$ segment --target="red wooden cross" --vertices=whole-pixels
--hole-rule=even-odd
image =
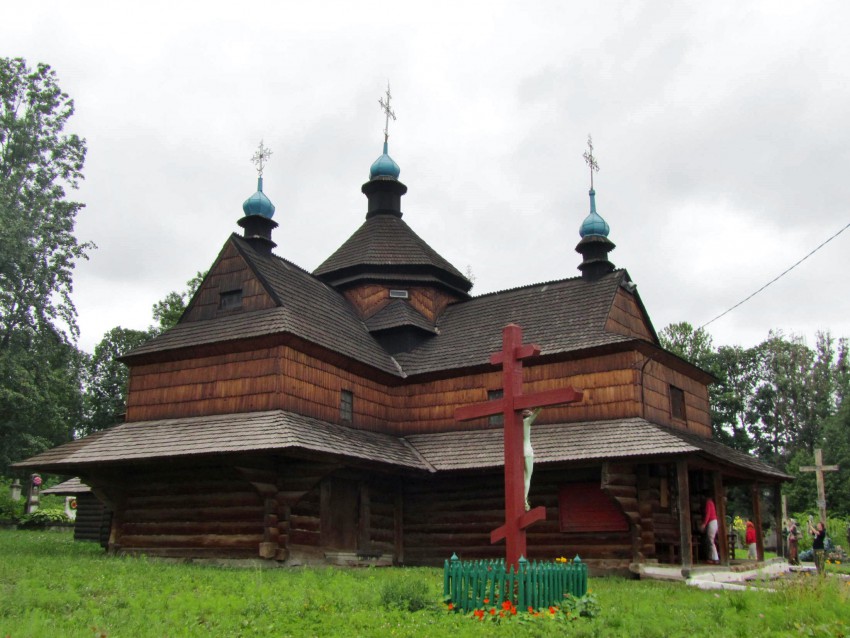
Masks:
[[[455,417],[459,422],[504,413],[505,524],[491,532],[491,544],[506,539],[506,564],[512,564],[518,569],[518,559],[526,554],[526,528],[533,524],[546,518],[545,507],[539,506],[525,512],[524,479],[523,437],[521,410],[581,401],[582,392],[569,387],[529,394],[522,394],[522,360],[540,354],[540,347],[534,344],[522,344],[522,328],[515,324],[508,324],[503,330],[503,350],[490,355],[490,363],[494,365],[502,364],[503,397],[483,403],[456,408]]]

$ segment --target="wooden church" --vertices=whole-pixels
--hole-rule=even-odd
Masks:
[[[582,401],[544,409],[531,430],[536,462],[528,501],[546,507],[546,518],[527,530],[528,558],[580,557],[596,569],[618,569],[654,561],[687,565],[698,560],[699,495],[713,494],[720,516],[720,538],[726,538],[723,494],[732,484],[750,489],[757,520],[763,496],[789,476],[712,440],[707,387],[713,377],[663,349],[629,274],[610,263],[609,225],[596,213],[594,189],[590,189],[590,213],[580,226],[578,276],[472,297],[470,280],[419,237],[403,218],[401,201],[407,190],[384,141],[384,148],[362,189],[368,203],[364,223],[311,274],[273,252],[274,207],[262,190],[262,152],[258,190],[243,204],[242,235],[230,235],[177,326],[124,356],[131,377],[125,423],[27,459],[16,466],[81,477],[112,513],[108,551],[170,557],[258,558],[294,565],[303,563],[437,565],[454,553],[464,559],[504,556],[504,546],[490,543],[490,533],[504,521],[502,417],[497,415],[460,423],[454,416],[458,407],[498,398],[502,385],[499,368],[490,362],[507,324],[518,324],[541,353],[524,361],[522,387],[530,393],[572,386],[582,391]],[[729,561],[728,547],[721,542],[721,561]]]

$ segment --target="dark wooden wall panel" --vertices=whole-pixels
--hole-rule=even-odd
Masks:
[[[615,333],[647,340],[654,343],[655,339],[645,317],[633,295],[620,288],[615,296],[606,325],[606,330]]]
[[[276,304],[232,243],[228,243],[220,254],[194,299],[194,301],[183,319],[184,322],[200,321],[238,312],[245,312],[271,308]],[[240,310],[223,310],[219,308],[221,293],[242,289],[242,304]]]

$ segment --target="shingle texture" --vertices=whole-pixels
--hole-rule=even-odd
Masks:
[[[532,440],[536,463],[594,461],[700,453],[722,462],[759,474],[780,478],[791,477],[747,455],[689,433],[663,427],[640,418],[628,418],[615,420],[538,425],[533,427]],[[501,428],[475,431],[461,431],[407,436],[406,440],[438,471],[501,467],[504,461],[504,434]]]
[[[502,329],[509,323],[520,324],[525,343],[535,343],[541,347],[541,354],[551,354],[628,341],[630,337],[605,331],[605,325],[619,285],[627,274],[621,269],[590,283],[580,277],[530,286],[486,295],[449,306],[438,319],[437,327],[439,335],[416,349],[396,356],[399,363],[408,375],[437,370],[450,369],[487,363],[491,354],[502,349]]]
[[[433,273],[439,278],[465,291],[472,285],[456,268],[441,256],[414,232],[401,218],[394,215],[377,215],[367,219],[359,229],[336,251],[314,271],[314,275],[326,280],[332,280],[337,276],[347,271],[358,270],[369,270],[369,267],[388,267],[402,275],[407,271],[398,268],[418,267]]]
[[[369,333],[366,326],[343,296],[302,269],[277,256],[259,253],[240,237],[233,235],[230,239],[267,287],[268,291],[280,306],[270,309],[232,315],[211,320],[181,323],[163,334],[128,353],[127,358],[155,352],[280,333],[290,333],[383,371],[398,375],[400,371],[392,358]]]
[[[80,480],[80,478],[76,477],[41,491],[41,494],[46,495],[54,494],[59,495],[74,495],[91,492],[91,488]]]
[[[630,337],[605,331],[606,321],[619,285],[628,273],[618,270],[591,282],[578,277],[493,293],[450,305],[433,326],[404,302],[394,302],[366,322],[360,319],[343,295],[300,268],[277,256],[259,253],[240,237],[233,235],[230,239],[257,274],[279,307],[202,321],[182,323],[129,353],[127,358],[156,352],[281,333],[292,334],[390,374],[404,376],[486,364],[491,353],[500,350],[503,327],[512,322],[523,326],[525,341],[539,344],[542,354],[552,354],[629,341]],[[413,325],[437,334],[417,349],[391,357],[369,332],[403,325]],[[391,216],[378,216],[368,221],[376,219],[398,219]]]
[[[403,438],[351,428],[279,410],[275,411],[126,423],[50,450],[16,465],[74,472],[81,466],[96,464],[232,453],[297,449],[380,463],[412,470],[445,471],[502,467],[503,463],[503,430],[495,429],[413,435]],[[782,478],[788,476],[771,467],[717,443],[683,432],[662,427],[639,418],[604,421],[539,425],[533,428],[532,438],[536,463],[588,461],[701,453],[727,464],[758,474]]]
[[[405,326],[414,326],[431,333],[435,332],[434,326],[420,313],[407,302],[402,300],[392,300],[386,306],[366,320],[367,328],[372,332]]]
[[[123,424],[47,451],[24,462],[22,466],[60,469],[100,463],[135,461],[213,454],[300,449],[418,469],[428,469],[418,455],[396,437],[337,425],[285,411],[274,411],[132,422]]]

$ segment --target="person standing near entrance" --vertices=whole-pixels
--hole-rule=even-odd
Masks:
[[[757,542],[755,524],[749,519],[746,524],[746,530],[745,539],[748,549],[748,554],[747,556],[748,560],[757,560]]]
[[[704,496],[704,505],[703,520],[700,529],[706,536],[706,541],[708,545],[709,558],[708,562],[712,564],[719,564],[719,558],[715,542],[718,529],[718,522],[715,504],[711,496]]]

